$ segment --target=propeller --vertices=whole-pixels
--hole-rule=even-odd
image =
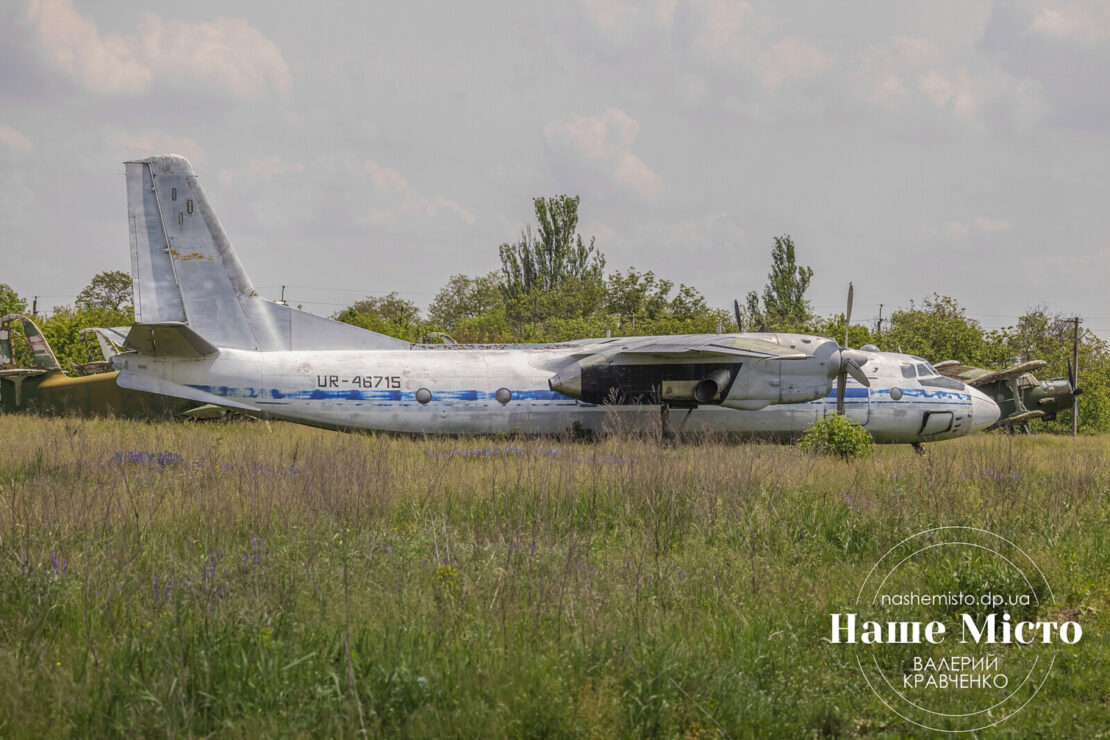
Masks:
[[[844,344],[840,347],[840,360],[837,374],[836,413],[842,416],[844,412],[844,401],[847,376],[850,375],[863,386],[870,387],[870,382],[861,368],[869,359],[865,353],[848,348],[848,329],[850,325],[854,293],[853,285],[850,281],[848,292],[846,311],[846,323]]]
[[[738,332],[743,332],[743,327],[742,316],[741,312],[740,305],[737,299],[734,299],[734,306],[733,304],[735,319],[737,324],[737,328]]]
[[[1067,375],[1070,388],[1072,395],[1077,396],[1081,394],[1083,390],[1078,387],[1078,382],[1077,373],[1070,358],[1067,361],[1068,374]]]

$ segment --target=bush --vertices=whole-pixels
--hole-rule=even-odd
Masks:
[[[829,414],[803,433],[798,445],[803,451],[818,454],[837,455],[846,460],[865,457],[871,453],[873,441],[869,432],[858,423],[838,414]]]

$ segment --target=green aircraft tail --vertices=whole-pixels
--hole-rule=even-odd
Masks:
[[[11,323],[18,319],[22,324],[24,333],[33,356],[33,366],[39,369],[51,371],[61,371],[60,366],[49,344],[35,323],[29,318],[21,314],[9,314],[0,318],[0,364],[11,364],[14,360],[11,339]]]

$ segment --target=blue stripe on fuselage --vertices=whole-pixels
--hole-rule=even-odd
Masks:
[[[278,388],[236,388],[225,386],[192,385],[190,387],[222,397],[251,398],[282,400],[383,401],[415,401],[415,392],[398,390],[320,389],[284,391]],[[494,393],[470,389],[458,390],[441,390],[433,392],[433,401],[449,401],[456,402],[496,400]],[[512,400],[551,401],[571,401],[575,400],[553,390],[512,390]]]

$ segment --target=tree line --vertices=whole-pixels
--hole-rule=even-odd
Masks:
[[[594,241],[578,233],[579,197],[561,196],[533,198],[535,224],[524,227],[518,240],[498,246],[501,269],[477,276],[454,274],[436,295],[426,311],[396,293],[365,297],[333,315],[334,319],[410,341],[438,341],[442,333],[459,342],[487,344],[565,341],[585,337],[650,335],[744,331],[799,332],[844,339],[845,314],[817,315],[805,297],[814,271],[798,263],[796,248],[789,234],[772,239],[771,266],[763,292],[750,292],[737,313],[710,306],[698,289],[632,268],[606,272],[606,258]],[[1035,358],[1047,361],[1049,366],[1037,373],[1040,379],[1065,376],[1072,349],[1072,321],[1042,305],[1027,311],[1013,326],[988,331],[952,297],[934,294],[894,312],[878,327],[855,324],[848,328],[849,346],[875,345],[882,350],[910,353],[934,362],[952,359],[976,366],[996,369]],[[94,326],[126,326],[133,322],[130,275],[115,271],[96,274],[72,306],[57,307],[39,324],[64,368],[87,361],[79,329]],[[1110,346],[1091,331],[1080,331],[1081,431],[1110,432]],[[26,312],[28,302],[0,283],[0,313]],[[1033,424],[1041,431],[1070,431],[1070,418]]]

